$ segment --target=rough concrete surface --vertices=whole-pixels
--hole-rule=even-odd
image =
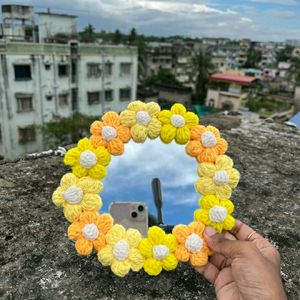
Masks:
[[[1,162],[0,167],[0,299],[7,299],[215,299],[213,287],[188,266],[182,265],[173,272],[163,272],[159,277],[149,277],[144,272],[132,273],[123,279],[113,276],[109,268],[102,268],[95,257],[79,257],[76,253],[72,242],[67,239],[66,233],[67,223],[61,211],[51,203],[51,194],[57,186],[62,175],[67,171],[62,162],[62,157],[54,156],[46,156],[37,158],[28,157],[12,162]],[[282,257],[282,274],[286,290],[290,299],[300,299],[299,266],[300,232],[299,228],[300,180],[300,132],[284,125],[260,123],[262,124],[243,124],[239,127],[225,130],[223,132],[230,145],[229,155],[233,158],[236,167],[241,173],[241,181],[232,198],[236,205],[236,217],[240,218],[272,241],[278,248]]]

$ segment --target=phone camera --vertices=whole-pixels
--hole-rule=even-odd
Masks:
[[[131,214],[132,218],[136,218],[138,216],[137,212],[132,212]]]
[[[142,212],[144,210],[144,206],[143,205],[139,205],[138,207],[138,211]]]

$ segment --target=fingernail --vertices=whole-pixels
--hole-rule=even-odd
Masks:
[[[216,230],[214,228],[210,227],[206,227],[205,230],[205,234],[208,236],[212,236],[216,234]]]

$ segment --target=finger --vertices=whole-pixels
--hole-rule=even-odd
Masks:
[[[224,236],[226,239],[233,240],[237,240],[235,236],[229,232],[227,231],[224,232]]]
[[[259,239],[263,238],[262,236],[257,233],[254,234],[248,239],[251,233],[255,232],[255,230],[238,220],[237,221],[236,219],[234,228],[229,232],[235,236],[237,240],[248,241],[248,240],[252,241],[255,239]]]
[[[218,278],[219,271],[214,265],[208,262],[205,266],[201,267],[195,267],[195,270],[204,276],[210,283],[214,284],[216,280],[217,276]]]
[[[223,270],[222,269],[231,265],[231,259],[224,256],[224,255],[218,253],[214,253],[209,259],[209,262],[216,266],[219,270]]]

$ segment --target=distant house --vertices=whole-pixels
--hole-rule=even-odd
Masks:
[[[206,100],[206,105],[211,106],[218,109],[222,109],[232,111],[236,111],[240,108],[241,104],[243,98],[246,98],[249,93],[255,86],[259,79],[251,76],[244,76],[233,74],[222,73],[218,73],[210,76],[210,82]]]

